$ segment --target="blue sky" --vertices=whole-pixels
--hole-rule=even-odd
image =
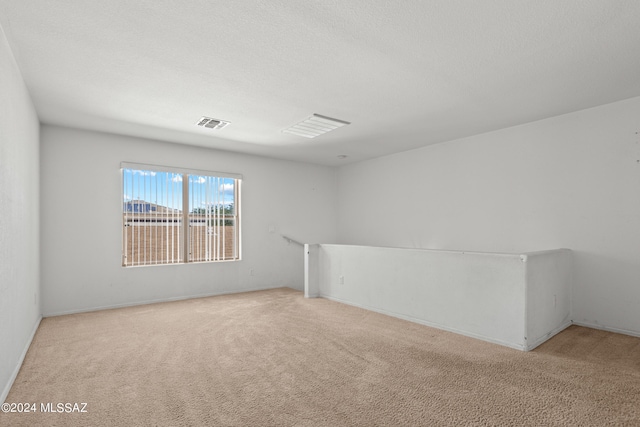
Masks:
[[[182,188],[183,174],[129,169],[123,169],[123,189],[124,201],[135,200],[142,200],[175,209],[182,210]],[[234,179],[228,178],[220,178],[196,175],[189,175],[190,185],[190,209],[221,205],[226,206],[234,202]]]

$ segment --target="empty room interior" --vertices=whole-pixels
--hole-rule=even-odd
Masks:
[[[169,2],[0,0],[0,425],[640,425],[640,24],[640,2],[633,0],[500,1],[309,1]]]

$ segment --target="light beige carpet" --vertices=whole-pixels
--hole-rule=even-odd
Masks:
[[[402,426],[521,425],[640,426],[640,339],[573,326],[532,352],[526,353],[321,299],[304,299],[300,292],[287,289],[272,290],[48,318],[43,320],[6,402],[36,402],[37,413],[0,414],[0,426],[143,426],[219,425],[224,426],[366,426],[381,425]],[[41,403],[86,403],[86,413],[40,413]]]

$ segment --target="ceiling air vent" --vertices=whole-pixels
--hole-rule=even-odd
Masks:
[[[219,130],[231,123],[226,121],[205,117],[204,116],[198,121],[197,125],[200,126],[216,130]]]
[[[289,133],[308,138],[314,138],[328,132],[351,123],[348,122],[316,114],[313,115],[299,123],[283,130],[283,132]]]

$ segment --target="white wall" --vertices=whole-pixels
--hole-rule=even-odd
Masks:
[[[530,253],[526,257],[526,328],[527,346],[532,349],[569,325],[572,317],[571,309],[572,259],[571,251],[566,250],[554,250]]]
[[[0,27],[0,403],[4,401],[17,372],[40,318],[39,271],[39,122],[28,93],[3,32]]]
[[[334,241],[336,237],[336,192],[335,169],[307,164],[276,160],[129,137],[44,125],[41,132],[42,214],[42,270],[43,314],[48,315],[155,301],[285,286],[303,290],[303,252],[300,246],[286,243],[281,234],[303,241]],[[121,267],[121,190],[120,161],[145,163],[242,174],[242,236],[243,260],[238,262],[212,263],[126,268]],[[275,226],[276,232],[271,234],[268,226]]]
[[[525,252],[563,247],[573,250],[574,268],[573,318],[580,323],[635,334],[640,333],[640,183],[640,97],[519,126],[342,167],[338,171],[339,205],[338,231],[339,243],[345,244],[499,252]]]

